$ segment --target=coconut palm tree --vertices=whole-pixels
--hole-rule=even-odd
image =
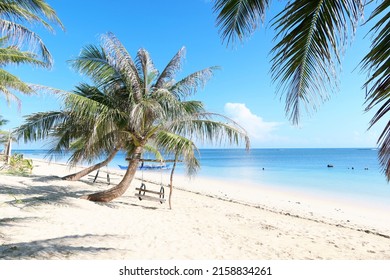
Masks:
[[[135,175],[141,156],[147,146],[151,145],[167,152],[179,151],[187,165],[189,172],[195,171],[198,165],[195,155],[195,150],[194,138],[220,142],[224,139],[231,143],[236,143],[243,138],[249,146],[249,141],[244,131],[237,126],[224,122],[212,120],[211,115],[205,112],[201,102],[187,101],[186,98],[191,95],[209,79],[216,68],[212,67],[193,73],[178,81],[174,80],[175,75],[181,67],[181,62],[184,55],[184,47],[176,54],[161,73],[155,68],[148,52],[143,49],[139,50],[134,61],[120,41],[111,32],[102,37],[102,43],[100,47],[92,46],[85,47],[77,58],[71,62],[72,66],[81,73],[89,76],[97,90],[86,96],[71,95],[72,113],[82,118],[86,115],[94,115],[97,131],[101,126],[110,131],[117,130],[116,134],[126,141],[122,147],[126,150],[129,163],[125,174],[119,184],[108,190],[82,197],[89,200],[107,202],[120,196],[126,191]]]
[[[298,0],[294,1],[286,1],[286,6],[272,20],[272,25],[276,32],[275,40],[276,44],[272,50],[272,65],[271,70],[273,81],[278,83],[278,91],[285,95],[285,112],[294,124],[298,124],[303,107],[308,111],[317,110],[319,103],[328,99],[330,95],[337,87],[337,76],[341,54],[353,36],[366,7],[366,1],[360,0],[344,0],[340,1],[320,0]],[[390,108],[389,88],[390,66],[390,1],[368,1],[370,3],[375,2],[376,7],[367,21],[374,25],[370,32],[373,38],[371,49],[361,62],[361,66],[370,75],[363,87],[367,89],[367,111],[379,106],[378,111],[372,119],[370,127],[385,117]],[[230,44],[248,37],[258,28],[259,24],[264,18],[271,4],[271,0],[215,0],[214,11],[218,14],[217,21],[222,39]],[[380,160],[389,181],[390,179],[390,122],[387,122],[383,132],[378,141],[380,148]]]
[[[63,29],[63,25],[57,16],[55,11],[43,0],[0,0],[0,30],[1,34],[0,43],[0,65],[27,63],[37,66],[44,67],[51,67],[54,62],[50,53],[40,37],[34,32],[22,24],[25,23],[39,23],[52,32],[53,28],[48,21],[57,24]],[[13,90],[26,94],[32,93],[33,89],[18,78],[3,69],[0,69],[0,92],[5,95],[7,102],[14,100],[20,104],[19,99],[10,91]],[[39,54],[35,53],[35,48],[39,48]],[[22,51],[23,47],[27,47],[27,51]]]

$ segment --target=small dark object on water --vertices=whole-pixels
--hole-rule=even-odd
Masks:
[[[331,164],[328,164],[327,166],[328,168],[332,168],[335,167]]]

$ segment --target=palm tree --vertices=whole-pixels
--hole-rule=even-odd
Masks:
[[[272,24],[276,32],[275,40],[276,44],[272,50],[272,65],[271,70],[273,81],[278,83],[278,91],[285,95],[285,111],[291,121],[296,125],[299,121],[303,106],[308,111],[317,110],[319,103],[328,99],[331,92],[335,91],[337,84],[337,69],[340,64],[340,58],[343,51],[356,29],[359,22],[362,18],[366,6],[363,0],[344,0],[340,1],[320,0],[297,0],[287,2],[283,10],[272,19]],[[378,111],[372,119],[370,127],[386,116],[390,107],[389,91],[390,47],[390,1],[378,1],[377,6],[369,18],[368,22],[374,22],[374,26],[371,30],[373,37],[371,49],[361,62],[362,67],[369,75],[368,79],[363,86],[367,89],[367,111],[379,106]],[[214,7],[214,12],[218,13],[217,24],[220,28],[221,36],[229,44],[250,36],[264,18],[267,10],[271,4],[271,0],[215,0]],[[388,180],[390,180],[390,122],[388,122],[378,141],[380,148],[380,160]]]
[[[148,145],[156,147],[167,152],[175,151],[181,153],[190,173],[196,171],[198,164],[195,155],[196,147],[192,139],[194,138],[221,142],[224,138],[230,143],[236,143],[243,138],[249,147],[249,141],[244,131],[237,126],[224,122],[212,120],[212,115],[205,112],[202,103],[195,101],[187,101],[186,98],[191,95],[210,78],[216,68],[212,67],[191,74],[177,82],[174,81],[175,75],[180,68],[185,49],[183,48],[176,54],[161,73],[155,68],[148,52],[143,49],[139,50],[134,61],[123,45],[111,32],[102,37],[102,43],[100,47],[90,45],[84,48],[78,58],[71,62],[72,66],[81,73],[89,76],[95,85],[91,88],[95,89],[88,95],[71,95],[72,113],[82,119],[86,115],[95,115],[95,131],[106,131],[113,135],[118,135],[117,139],[124,139],[122,147],[126,150],[129,163],[125,174],[119,184],[108,190],[82,197],[89,200],[107,202],[121,196],[128,188],[135,174],[142,154]]]
[[[24,23],[40,23],[47,29],[51,31],[54,30],[47,20],[57,24],[63,29],[63,25],[57,16],[55,11],[43,0],[0,0],[0,31],[2,35],[0,39],[0,65],[27,63],[37,66],[46,67],[51,67],[54,62],[50,53],[40,37],[34,32],[21,24]],[[13,99],[20,104],[18,98],[9,90],[16,90],[24,94],[28,94],[33,92],[32,88],[18,78],[3,69],[0,69],[0,92],[4,94],[8,102]],[[40,53],[36,54],[34,51],[37,46]],[[22,51],[22,48],[27,46],[28,51]]]

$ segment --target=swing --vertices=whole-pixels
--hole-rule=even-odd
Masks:
[[[146,200],[157,201],[161,203],[161,204],[165,202],[167,200],[163,197],[165,196],[164,187],[162,183],[162,168],[160,171],[161,180],[160,183],[160,191],[155,191],[147,189],[145,184],[144,181],[143,173],[143,169],[140,170],[142,170],[141,181],[141,186],[135,190],[139,192],[134,194],[136,195],[141,202],[144,198]],[[156,196],[146,195],[146,193],[154,195],[158,195]]]
[[[110,175],[108,169],[108,167],[106,166],[107,184],[110,185]],[[93,183],[95,183],[97,181],[100,170],[101,169],[98,169],[94,178]]]

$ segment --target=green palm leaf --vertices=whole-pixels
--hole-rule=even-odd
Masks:
[[[44,66],[43,62],[37,59],[35,54],[30,52],[25,52],[21,51],[15,46],[10,46],[8,47],[2,48],[0,47],[0,65],[4,66],[8,64],[16,64],[27,63],[38,66]],[[6,38],[2,38],[4,40],[0,39],[0,46],[4,46],[3,45]]]
[[[257,28],[259,21],[264,19],[265,13],[271,1],[269,0],[216,0],[214,6],[214,12],[218,12],[217,25],[220,29],[221,36],[223,40],[227,40],[227,44],[232,43],[237,39],[242,40],[246,37],[249,37],[252,33]]]
[[[186,50],[183,46],[175,55],[170,61],[159,76],[155,84],[155,87],[159,89],[160,88],[164,87],[164,84],[173,80],[175,75],[181,68],[182,61],[185,55]]]
[[[199,152],[194,142],[184,136],[173,133],[166,131],[162,130],[159,131],[154,140],[159,147],[167,154],[172,154],[179,155],[182,157],[186,167],[187,174],[191,176],[197,173],[200,168],[200,163],[196,156]]]
[[[40,50],[42,59],[46,66],[50,67],[53,62],[51,55],[47,48],[39,36],[34,32],[24,26],[20,23],[26,22],[30,23],[37,22],[42,24],[47,29],[51,31],[53,30],[52,26],[43,18],[45,18],[54,23],[59,25],[63,30],[64,27],[53,9],[45,1],[39,0],[16,0],[12,1],[2,1],[0,7],[0,12],[1,16],[0,21],[0,33],[12,38],[12,43],[20,46],[28,44],[33,50],[37,45]],[[15,18],[19,23],[14,22]]]
[[[25,122],[14,131],[14,133],[18,139],[23,138],[25,142],[32,141],[44,140],[52,133],[54,128],[60,124],[64,122],[64,120],[70,115],[66,112],[62,111],[51,111],[47,112],[40,112],[32,114],[26,117]]]
[[[367,106],[366,111],[372,110],[375,107],[380,106],[372,119],[370,123],[370,128],[376,124],[379,120],[384,119],[390,110],[390,12],[388,9],[390,5],[389,1],[384,1],[372,13],[368,21],[369,22],[377,20],[376,24],[374,26],[370,31],[374,36],[370,51],[361,62],[363,70],[366,70],[369,74],[369,78],[363,86],[368,89],[366,100]],[[388,122],[378,140],[379,148],[379,159],[388,181],[390,181],[390,122]]]
[[[20,107],[20,103],[21,105],[19,98],[11,91],[14,90],[21,92],[25,94],[30,94],[34,92],[34,90],[28,85],[22,81],[17,77],[2,69],[0,69],[0,92],[4,94],[8,104],[11,100],[17,102]]]
[[[106,51],[109,64],[113,66],[117,69],[120,74],[122,81],[135,100],[138,101],[142,98],[141,95],[142,82],[136,65],[132,58],[126,49],[116,36],[112,33],[108,33],[102,36],[102,48]]]
[[[187,76],[174,84],[169,88],[170,92],[176,96],[180,100],[185,98],[196,93],[199,88],[203,88],[207,82],[210,80],[213,75],[215,70],[219,70],[221,68],[217,66],[212,66],[214,67],[209,67],[199,71],[193,73]]]
[[[363,5],[361,1],[352,0],[334,1],[315,1],[304,0],[290,2],[284,10],[275,17],[273,25],[277,32],[275,39],[282,37],[272,50],[273,56],[272,61],[273,65],[271,70],[274,81],[279,81],[278,89],[286,94],[286,112],[294,124],[298,123],[303,105],[307,111],[316,110],[319,104],[328,99],[329,94],[337,87],[337,66],[340,61],[340,56],[349,38],[348,32],[354,33],[357,23],[363,12]]]

